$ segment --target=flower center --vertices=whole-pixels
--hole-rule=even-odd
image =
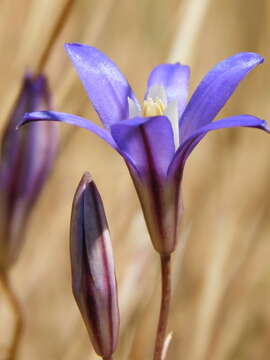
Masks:
[[[147,100],[144,100],[143,107],[143,116],[146,117],[156,116],[163,115],[164,113],[165,107],[166,107],[161,99],[157,98],[154,100],[150,97],[148,97]]]
[[[142,117],[166,116],[170,121],[173,129],[174,141],[176,148],[179,146],[179,129],[178,122],[179,118],[178,113],[178,105],[176,100],[173,100],[168,103],[167,100],[167,95],[164,87],[160,85],[153,85],[149,90],[146,98],[143,103],[142,110],[140,107],[135,101],[128,97],[129,114],[129,118],[139,117],[144,116]]]

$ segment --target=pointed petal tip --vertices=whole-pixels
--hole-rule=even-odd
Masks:
[[[264,128],[266,132],[270,133],[270,127],[267,121],[264,121]]]
[[[49,93],[46,75],[42,74],[35,75],[32,71],[28,70],[24,72],[23,79],[23,87],[24,91],[32,92],[37,95],[44,96],[47,98]]]
[[[190,66],[186,64],[184,64],[179,61],[176,62],[171,64],[172,66],[184,69],[188,72],[189,75],[190,72]]]
[[[77,203],[81,197],[82,195],[85,191],[87,187],[88,186],[92,183],[94,184],[93,180],[89,172],[85,172],[81,178],[78,186],[76,192],[74,199],[74,202]]]
[[[33,74],[31,70],[27,69],[24,74],[23,79],[24,77],[24,81],[31,81],[33,78]]]
[[[264,57],[260,56],[262,55],[256,54],[258,58],[259,63],[263,63],[265,61]]]
[[[71,56],[77,55],[79,51],[88,51],[90,50],[97,53],[101,53],[98,49],[92,46],[79,43],[73,42],[75,43],[66,43],[65,42],[64,47],[67,53]]]
[[[83,175],[80,181],[80,185],[81,187],[85,187],[91,183],[95,184],[94,183],[93,179],[91,175],[87,170]]]
[[[247,52],[246,54],[250,56],[250,57],[254,59],[254,61],[263,62],[264,60],[264,59],[260,54],[253,52]]]
[[[71,59],[71,60],[75,58],[81,58],[81,54],[86,50],[92,49],[92,47],[90,46],[78,43],[67,43],[63,45],[65,46],[64,47],[66,52]]]
[[[48,111],[44,111],[40,112],[26,112],[23,117],[22,120],[19,121],[16,127],[16,130],[20,129],[23,126],[30,122],[37,120],[42,119],[42,116],[39,114],[51,113]]]
[[[15,130],[18,130],[24,125],[28,122],[30,121],[28,115],[31,113],[25,113],[23,117],[18,123],[15,128]]]
[[[135,96],[129,84],[124,76],[113,61],[98,49],[92,46],[74,43],[64,45],[70,59],[78,74],[92,104],[98,114],[100,119],[107,129],[113,124],[121,120],[128,118],[128,102],[127,98],[129,97],[135,100]]]
[[[215,130],[231,128],[239,127],[254,128],[262,130],[270,134],[270,127],[266,121],[252,115],[242,114],[244,115],[233,116],[212,122],[205,125],[196,130],[181,144],[172,161],[169,167],[168,171],[168,175],[170,176],[177,173],[176,172],[180,170],[183,171],[185,162],[193,150],[197,145],[204,137],[208,132]]]
[[[242,53],[238,53],[225,60],[229,60],[230,59],[234,61],[239,64],[239,66],[246,68],[251,68],[251,69],[257,65],[258,65],[264,62],[264,58],[259,54],[254,52],[240,52]]]
[[[188,66],[182,65],[178,62],[173,64],[167,63],[156,66],[152,71],[148,79],[147,86],[146,99],[148,95],[151,88],[155,85],[163,86],[165,88],[167,97],[167,102],[169,103],[177,99],[178,107],[178,117],[181,116],[185,108],[187,100],[190,74],[190,70]]]
[[[85,182],[89,182],[88,183],[92,181],[93,181],[93,179],[91,175],[87,170],[86,173],[85,171],[82,177],[83,180],[84,178]]]
[[[79,46],[82,44],[74,42],[68,42],[70,43],[66,43],[65,42],[64,47],[67,48],[74,46]]]
[[[73,50],[73,49],[86,46],[87,45],[79,44],[81,43],[77,43],[73,42],[75,43],[66,43],[65,42],[64,47],[67,52],[72,52]]]
[[[264,62],[264,58],[260,55],[253,52],[243,52],[232,55],[220,62],[211,69],[204,77],[193,94],[180,119],[181,135],[182,142],[197,129],[212,121],[223,107],[232,95],[241,81],[245,78],[247,74],[257,66]]]

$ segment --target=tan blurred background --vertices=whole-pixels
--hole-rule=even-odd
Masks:
[[[255,51],[264,56],[266,61],[244,80],[219,117],[237,114],[253,114],[268,120],[270,115],[270,2],[266,0],[135,0],[76,0],[46,58],[41,61],[67,0],[0,0],[0,37],[1,55],[0,108],[2,129],[16,98],[24,71],[30,69],[36,71],[41,64],[50,81],[55,110],[73,113],[93,120],[97,119],[77,76],[63,49],[64,42],[80,42],[98,47],[107,54],[119,65],[140,98],[142,98],[148,73],[157,64],[168,61],[181,61],[192,66],[191,91],[211,67],[226,57],[241,51]],[[178,249],[174,256],[174,293],[169,328],[173,333],[167,360],[266,360],[270,357],[270,138],[262,131],[246,129],[232,129],[209,134],[192,154],[186,167],[183,185],[185,213],[182,223]],[[13,285],[17,292],[24,311],[25,327],[19,353],[18,360],[85,360],[98,358],[93,352],[83,323],[71,293],[68,242],[70,209],[74,191],[83,172],[89,170],[97,183],[105,203],[115,251],[121,311],[121,335],[116,359],[123,360],[151,359],[159,302],[158,257],[152,249],[135,192],[127,170],[121,158],[93,134],[61,124],[61,147],[54,171],[36,207],[29,224],[27,241],[20,258],[12,272]],[[4,360],[13,318],[0,294],[0,359]]]

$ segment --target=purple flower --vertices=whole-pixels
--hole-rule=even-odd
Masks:
[[[92,343],[96,352],[105,359],[110,359],[116,347],[119,334],[119,315],[117,289],[114,267],[114,262],[111,242],[106,218],[101,197],[93,181],[87,172],[82,178],[75,195],[73,203],[70,230],[70,247],[72,274],[72,281],[73,293],[87,328]]]
[[[140,106],[128,82],[113,62],[97,49],[88,46],[77,44],[67,44],[66,50],[77,71],[86,90],[91,102],[99,116],[104,128],[77,116],[56,112],[38,112],[25,115],[25,122],[40,120],[50,120],[59,121],[75,125],[93,132],[104,140],[123,156],[126,162],[136,188],[141,203],[148,228],[155,249],[162,254],[168,254],[172,252],[176,245],[178,226],[182,211],[180,189],[183,172],[186,161],[194,148],[209,131],[225,128],[236,127],[252,127],[269,131],[266,122],[251,115],[241,115],[229,117],[212,123],[212,121],[232,94],[241,80],[257,65],[263,62],[263,58],[256,53],[240,53],[226,59],[217,65],[204,77],[187,104],[189,76],[189,68],[180,64],[163,64],[154,68],[149,77],[143,107]]]
[[[33,205],[37,199],[52,166],[55,157],[58,140],[58,126],[46,123],[35,123],[18,131],[16,128],[23,118],[25,111],[35,111],[50,107],[50,98],[46,80],[44,76],[34,76],[27,74],[24,78],[21,90],[15,107],[5,128],[2,140],[0,171],[0,268],[6,268],[13,264],[19,253],[24,240],[24,235],[26,227],[26,223]]]

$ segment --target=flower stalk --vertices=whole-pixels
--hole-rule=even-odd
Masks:
[[[161,269],[161,299],[160,312],[155,344],[153,360],[162,360],[163,350],[166,338],[166,333],[168,321],[170,307],[171,295],[171,255],[160,255]]]

